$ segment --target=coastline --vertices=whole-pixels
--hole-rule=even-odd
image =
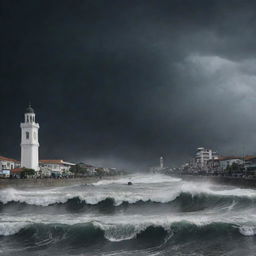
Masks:
[[[183,179],[187,181],[192,180],[190,181],[195,181],[197,180],[209,182],[226,185],[230,185],[239,187],[244,188],[256,188],[256,180],[254,179],[248,179],[240,178],[216,176],[211,176],[195,175],[183,174],[181,175],[170,175],[173,176],[178,177]]]
[[[5,188],[12,187],[10,188],[15,188],[19,187],[20,188],[24,187],[28,188],[45,187],[45,188],[50,187],[56,187],[72,185],[78,185],[89,184],[94,183],[100,180],[108,179],[116,179],[117,176],[103,176],[102,179],[98,177],[81,177],[77,178],[57,179],[52,179],[54,178],[48,179],[0,179],[0,189]]]

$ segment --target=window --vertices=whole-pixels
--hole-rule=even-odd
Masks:
[[[26,132],[26,139],[29,139],[29,132]]]

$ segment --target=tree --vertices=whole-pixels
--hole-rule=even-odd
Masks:
[[[21,172],[20,177],[23,178],[27,178],[29,176],[34,176],[36,173],[34,169],[24,168],[23,169]]]
[[[87,168],[85,167],[83,167],[79,164],[77,164],[75,165],[70,168],[70,172],[75,173],[73,174],[78,175],[80,174],[86,176],[90,175],[89,174],[89,172]]]

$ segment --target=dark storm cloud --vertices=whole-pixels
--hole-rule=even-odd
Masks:
[[[254,116],[256,89],[256,61],[255,57],[256,49],[256,11],[254,1],[180,1],[53,1],[1,1],[1,73],[0,80],[1,103],[0,154],[19,158],[19,123],[22,119],[25,107],[30,100],[35,109],[41,126],[40,133],[40,158],[62,158],[75,161],[88,161],[93,163],[111,166],[144,166],[156,164],[160,155],[164,155],[170,164],[179,164],[191,155],[196,147],[201,146],[211,147],[222,153],[240,153],[244,150],[248,153],[256,153],[255,120]]]

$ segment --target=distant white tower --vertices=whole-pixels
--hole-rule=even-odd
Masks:
[[[35,114],[33,108],[29,105],[30,106],[26,109],[25,116],[25,122],[20,124],[21,130],[21,167],[29,168],[33,169],[37,171],[39,170],[39,149],[38,134],[39,124],[35,122]]]
[[[164,160],[162,156],[160,158],[160,168],[163,169],[164,167]]]

